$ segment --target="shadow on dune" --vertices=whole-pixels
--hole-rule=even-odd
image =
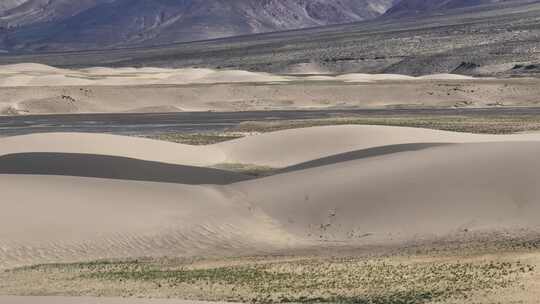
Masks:
[[[247,175],[223,170],[201,167],[178,165],[140,160],[130,158],[100,155],[68,153],[39,153],[22,153],[5,155],[0,157],[0,174],[20,174],[73,176],[143,181],[177,183],[195,185],[208,184],[224,185],[253,178]]]
[[[273,174],[278,174],[285,173],[318,167],[365,158],[374,157],[397,153],[411,151],[416,151],[438,146],[451,145],[450,143],[413,143],[409,144],[401,144],[378,147],[353,151],[334,155],[310,161],[287,167],[273,172]]]
[[[225,170],[210,168],[170,164],[166,163],[147,161],[123,157],[89,154],[67,153],[34,152],[32,153],[19,153],[0,156],[0,174],[56,175],[143,181],[175,183],[194,185],[209,184],[224,185],[255,178],[249,175]],[[354,160],[391,154],[395,153],[420,150],[450,144],[440,143],[416,143],[412,144],[399,144],[360,150],[334,155],[298,164],[274,171],[269,173],[269,175],[279,174],[319,167]]]

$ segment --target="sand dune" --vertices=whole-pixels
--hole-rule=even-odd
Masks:
[[[437,80],[469,80],[474,78],[470,76],[469,76],[453,74],[435,74],[431,75],[427,75],[418,77],[418,79]]]
[[[387,74],[362,74],[354,73],[352,74],[347,74],[341,75],[336,77],[337,80],[348,82],[366,82],[366,83],[378,81],[400,81],[415,80],[419,78],[405,75]]]
[[[225,159],[224,153],[213,147],[197,147],[147,139],[103,134],[75,133],[49,133],[45,134],[35,134],[4,138],[0,138],[0,155],[43,152],[52,153],[70,153],[103,155],[132,158],[142,160],[182,165],[205,166],[214,163],[222,163]]]
[[[63,153],[90,154],[122,157],[173,164],[191,166],[209,166],[226,163],[240,163],[282,168],[345,153],[386,146],[423,143],[458,143],[508,141],[540,141],[540,133],[508,135],[485,135],[451,132],[417,128],[359,125],[345,125],[343,126],[328,126],[287,130],[262,134],[207,146],[191,146],[147,139],[103,134],[73,133],[53,133],[37,134],[0,138],[0,155],[24,153]],[[286,147],[287,153],[282,153]]]
[[[0,66],[0,73],[22,73],[26,72],[37,73],[50,73],[48,74],[57,73],[62,73],[66,71],[66,70],[59,69],[54,67],[42,64],[34,63],[20,63],[18,64],[13,64]]]
[[[220,70],[187,68],[183,69],[145,68],[111,68],[99,67],[76,70],[65,70],[38,64],[17,64],[13,65],[0,66],[0,86],[67,86],[90,85],[102,86],[129,85],[174,84],[179,85],[213,83],[234,83],[281,82],[295,79],[291,77],[236,70]]]
[[[488,143],[441,145],[349,160],[336,160],[323,165],[224,186],[202,186],[61,176],[15,175],[0,174],[3,198],[0,216],[0,267],[49,262],[84,260],[102,258],[172,255],[177,256],[254,254],[289,249],[300,249],[334,242],[354,244],[384,244],[439,237],[473,231],[496,231],[510,229],[537,229],[540,225],[537,216],[540,206],[537,199],[540,195],[538,185],[540,165],[535,159],[540,149],[539,142],[492,142]]]
[[[540,164],[535,157],[540,151],[540,142],[496,142],[447,145],[341,162],[240,183],[231,186],[247,194],[248,201],[255,202],[271,217],[279,220],[286,230],[307,237],[350,241],[363,236],[360,241],[370,242],[387,241],[440,236],[467,231],[513,228],[517,227],[540,228],[540,221],[537,216],[540,210],[539,197]]]
[[[449,144],[445,143],[414,143],[412,144],[407,144],[387,145],[379,147],[365,149],[342,153],[305,162],[280,169],[275,171],[274,174],[280,174],[295,171],[331,165],[333,164],[355,160],[366,158],[379,156],[403,152],[410,151],[415,151]]]
[[[280,168],[294,165],[304,162],[349,152],[385,146],[418,143],[455,143],[505,141],[540,141],[540,134],[498,135],[481,135],[414,128],[359,125],[350,125],[348,126],[330,126],[288,130],[253,136],[213,145],[225,153],[225,162],[254,164]]]
[[[76,70],[68,70],[33,64],[18,64],[0,67],[0,115],[68,113],[101,113],[145,111],[235,111],[281,109],[313,109],[334,107],[343,108],[379,108],[400,106],[433,107],[537,106],[540,89],[537,79],[508,79],[478,78],[449,74],[441,74],[418,77],[390,74],[298,75],[282,75],[236,70],[217,70],[198,68],[166,69],[160,68],[92,68]]]
[[[375,126],[339,126],[282,131],[204,147],[192,147],[143,139],[91,134],[39,134],[1,139],[0,147],[0,189],[2,193],[0,220],[0,268],[47,262],[61,262],[120,257],[258,254],[332,244],[384,244],[459,234],[465,231],[496,231],[510,229],[538,229],[540,163],[535,159],[540,151],[539,135],[484,136],[418,129]],[[206,169],[171,165],[184,163],[201,165],[232,160],[288,167],[272,176],[215,186],[243,179],[241,175]],[[83,152],[96,155],[60,154]],[[146,160],[124,159],[117,157],[128,157]],[[208,184],[195,186],[186,183]]]
[[[147,256],[181,256],[238,255],[244,252],[257,253],[269,252],[298,243],[256,207],[241,199],[234,191],[213,186],[193,186],[176,184],[75,177],[27,175],[0,175],[0,183],[3,197],[1,205],[0,222],[0,268],[21,265],[50,262],[90,260],[105,258],[123,258]]]
[[[473,79],[470,77],[448,74],[442,74],[420,77],[413,77],[404,75],[384,74],[349,74],[319,77],[285,76],[259,72],[253,72],[238,70],[220,70],[189,68],[176,69],[154,68],[112,68],[98,67],[76,70],[60,69],[40,64],[25,63],[19,64],[0,66],[0,86],[50,86],[93,85],[137,85],[160,84],[175,84],[179,85],[213,83],[255,83],[301,81],[307,79],[311,81],[338,81],[367,83],[381,81],[411,81],[425,79],[450,80],[463,79]]]

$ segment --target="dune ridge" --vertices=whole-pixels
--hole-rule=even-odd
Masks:
[[[54,133],[34,134],[0,138],[0,155],[24,153],[63,153],[90,154],[122,157],[180,165],[197,166],[209,166],[225,163],[237,163],[258,165],[279,168],[296,165],[300,163],[349,152],[385,146],[420,143],[459,143],[509,141],[540,141],[540,134],[490,135],[461,133],[417,128],[362,125],[343,125],[293,129],[256,135],[206,146],[193,146],[148,139],[104,134],[76,133]],[[287,153],[282,152],[286,147]]]
[[[66,86],[93,85],[97,86],[166,84],[173,85],[220,83],[256,83],[301,81],[306,79],[305,77],[288,75],[280,75],[261,72],[253,72],[238,70],[219,70],[200,68],[181,68],[177,69],[169,68],[114,68],[98,67],[74,70],[56,68],[42,64],[28,63],[21,63],[9,65],[0,66],[0,87],[35,86]],[[337,81],[367,83],[379,81],[410,81],[426,79],[448,80],[465,79],[473,79],[472,77],[449,74],[428,75],[420,77],[392,74],[375,74],[353,73],[334,76],[323,75],[319,77],[308,77],[312,81]]]
[[[39,263],[148,256],[185,256],[266,254],[278,251],[299,250],[344,244],[354,246],[395,244],[453,236],[458,238],[478,232],[517,231],[540,232],[540,222],[535,215],[540,211],[539,196],[540,164],[536,160],[540,147],[539,135],[486,136],[408,128],[373,126],[338,126],[281,131],[203,147],[191,147],[148,140],[107,135],[82,134],[39,134],[0,139],[0,158],[42,152],[73,153],[91,146],[94,154],[121,157],[157,158],[164,163],[195,163],[201,166],[208,163],[237,160],[286,167],[279,174],[220,185],[212,184],[199,185],[87,177],[27,174],[0,174],[2,197],[0,217],[0,269]],[[27,158],[28,168],[33,161]]]
[[[540,142],[489,142],[446,145],[440,145],[414,151],[408,151],[341,162],[238,183],[231,186],[246,193],[249,200],[255,202],[274,219],[279,219],[285,229],[309,238],[335,240],[371,242],[413,239],[417,237],[441,236],[467,231],[523,227],[538,229],[540,225],[537,215],[540,210],[538,181],[540,177],[540,164],[535,160],[540,148]]]

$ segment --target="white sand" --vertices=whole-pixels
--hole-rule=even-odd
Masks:
[[[36,152],[81,153],[116,156],[183,165],[206,166],[224,163],[237,163],[250,164],[280,168],[337,154],[383,146],[413,143],[459,143],[509,141],[540,141],[540,133],[508,135],[481,135],[416,128],[360,125],[345,125],[343,126],[327,126],[286,130],[247,137],[207,146],[193,146],[148,139],[104,134],[76,133],[46,133],[0,138],[0,156],[15,153]]]
[[[451,74],[432,74],[434,75],[429,75],[417,77],[420,79],[433,80],[466,80],[475,79],[472,77],[463,75]]]
[[[265,73],[260,73],[236,70],[221,70],[186,68],[182,69],[147,68],[111,68],[99,67],[76,70],[70,70],[60,69],[39,64],[26,63],[0,66],[0,87],[35,86],[72,86],[87,85],[104,86],[131,85],[174,84],[178,85],[214,83],[247,83],[284,82],[295,78],[275,75]],[[31,81],[26,80],[30,76]]]
[[[315,239],[321,236],[333,240],[355,241],[351,234],[370,237],[358,240],[365,243],[400,241],[417,237],[443,236],[458,232],[511,228],[539,228],[540,220],[537,215],[540,210],[538,181],[540,177],[540,162],[536,159],[540,149],[540,142],[524,142],[512,143],[497,143],[458,144],[355,160],[240,183],[233,186],[247,194],[247,199],[258,204],[269,216],[280,221],[287,231]],[[327,224],[331,225],[323,231],[320,227]]]
[[[76,133],[49,133],[45,134],[35,134],[3,138],[0,138],[0,155],[30,152],[80,153],[126,157],[150,161],[155,161],[173,164],[203,166],[225,162],[225,156],[218,148],[211,146],[192,146],[148,139],[104,134]]]
[[[0,183],[3,194],[0,217],[0,268],[20,265],[61,261],[90,260],[119,257],[219,255],[238,255],[245,251],[264,252],[299,243],[272,220],[245,201],[232,190],[209,186],[195,186],[150,182],[142,182],[61,176],[17,175],[0,175]]]
[[[240,163],[276,167],[284,167],[332,155],[353,151],[383,146],[413,143],[457,143],[513,141],[540,141],[540,133],[534,133],[510,135],[481,135],[416,128],[360,125],[346,125],[342,126],[328,126],[286,130],[247,137],[207,146],[193,146],[140,138],[103,134],[77,133],[53,133],[37,134],[0,138],[0,156],[14,153],[37,152],[80,153],[117,156],[182,165],[208,166],[223,163]],[[282,152],[287,148],[287,153]]]
[[[255,83],[282,82],[306,80],[311,81],[335,81],[367,83],[381,81],[410,81],[426,79],[435,80],[455,80],[472,79],[471,77],[451,74],[441,74],[418,77],[392,74],[363,74],[357,73],[334,76],[283,76],[266,73],[235,70],[220,70],[189,68],[176,69],[154,68],[112,68],[98,67],[76,70],[60,69],[40,64],[26,63],[0,66],[0,87],[5,86],[15,87],[20,86],[66,86],[89,85],[133,85],[172,84],[178,85],[216,83]],[[32,82],[25,81],[25,77],[32,75]]]
[[[378,81],[397,81],[416,80],[417,78],[409,76],[404,75],[388,74],[366,74],[355,73],[351,74],[347,74],[341,75],[336,77],[337,80],[348,82],[366,82],[366,83]]]
[[[235,163],[243,163],[263,165],[274,167],[284,167],[307,161],[341,153],[384,146],[411,143],[460,143],[502,141],[540,141],[540,134],[498,135],[483,135],[462,133],[416,128],[359,125],[351,125],[347,126],[329,126],[286,130],[258,135],[227,142],[220,143],[215,146],[222,150],[226,157],[226,162]]]
[[[229,161],[285,166],[336,155],[332,160],[309,168],[222,186],[209,185],[197,186],[168,183],[60,176],[20,175],[0,174],[0,268],[47,262],[64,262],[114,257],[220,255],[256,254],[330,244],[335,241],[357,244],[383,244],[450,235],[466,231],[497,231],[509,229],[537,229],[540,225],[537,214],[540,210],[540,162],[536,159],[540,149],[540,134],[505,136],[487,136],[418,129],[375,126],[338,126],[282,131],[204,147],[195,147],[135,138],[90,134],[40,134],[0,139],[0,156],[12,153],[49,151],[123,156],[181,164],[205,164]],[[389,148],[390,152],[347,158],[338,154],[386,146],[406,143],[413,145],[405,150]],[[415,148],[423,143],[455,143],[439,146]]]
[[[283,109],[313,109],[333,107],[376,108],[392,106],[486,107],[495,105],[532,106],[537,104],[540,87],[538,79],[488,79],[449,74],[430,75],[419,77],[389,74],[365,74],[325,75],[283,75],[235,70],[220,70],[189,68],[175,69],[153,68],[92,68],[77,70],[66,70],[30,63],[4,66],[0,67],[0,115],[70,113],[170,111],[233,111]]]

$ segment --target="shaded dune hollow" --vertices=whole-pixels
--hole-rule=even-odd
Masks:
[[[0,156],[0,174],[54,175],[102,178],[156,182],[176,183],[193,185],[206,184],[222,185],[249,179],[247,175],[217,169],[191,166],[187,166],[140,160],[124,157],[87,154],[34,152],[36,153],[22,153]]]
[[[280,131],[207,146],[195,147],[127,137],[93,134],[38,134],[0,139],[0,189],[2,193],[0,220],[0,269],[30,264],[148,256],[226,256],[264,254],[341,246],[395,245],[416,241],[427,242],[444,238],[469,238],[477,234],[526,232],[535,233],[540,230],[540,219],[536,216],[540,210],[540,163],[537,159],[540,149],[540,134],[494,136],[466,134],[419,129],[376,126],[339,126]],[[224,163],[265,165],[275,169],[264,176],[257,177],[209,167]]]

